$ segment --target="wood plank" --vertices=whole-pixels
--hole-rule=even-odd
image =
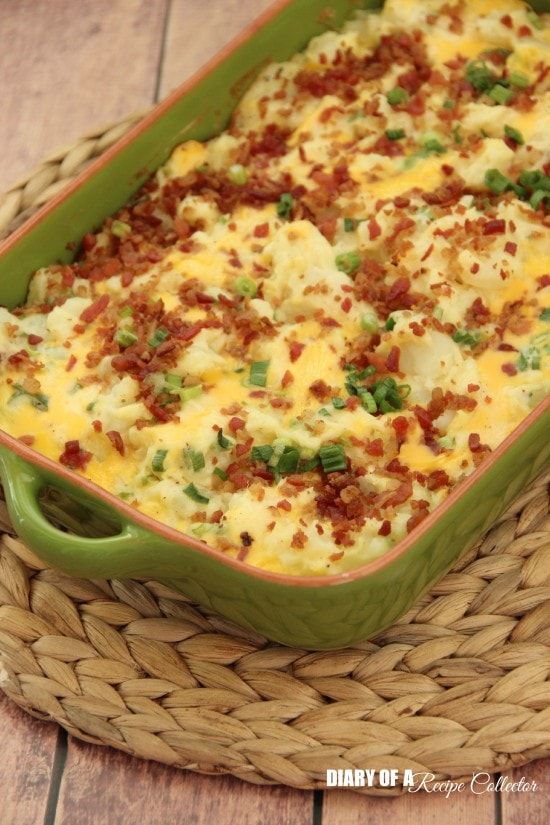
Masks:
[[[5,825],[35,825],[44,821],[59,729],[55,725],[36,721],[21,710],[2,693],[0,693],[0,729],[2,733],[2,741],[0,765],[0,821]]]
[[[0,191],[5,190],[17,177],[30,170],[47,154],[72,141],[90,129],[146,107],[153,102],[168,0],[79,0],[70,4],[64,0],[3,0],[0,4],[0,76],[2,80],[2,106],[0,114]]]
[[[115,750],[95,747],[69,738],[68,758],[61,785],[55,825],[104,825],[116,821],[117,825],[163,825],[187,822],[196,825],[259,825],[310,825],[312,818],[313,794],[282,787],[271,787],[251,785],[229,777],[210,777],[170,768],[157,763],[141,761]]]
[[[323,807],[322,825],[367,825],[388,825],[409,825],[413,822],[417,825],[462,825],[492,825],[495,821],[495,793],[484,793],[478,796],[468,790],[454,793],[448,798],[443,794],[420,792],[412,794],[408,793],[400,797],[385,797],[364,796],[352,792],[335,790],[325,792]]]
[[[172,0],[168,22],[160,86],[160,96],[164,96],[182,82],[225,45],[247,25],[272,4],[273,0],[218,0],[208,3],[206,15],[204,0]]]
[[[520,792],[501,792],[502,812],[502,825],[537,825],[548,821],[548,814],[550,794],[549,760],[538,760],[525,766],[503,773],[503,777],[507,776],[511,782],[519,782],[523,777],[526,784],[535,782],[537,786],[536,790]]]

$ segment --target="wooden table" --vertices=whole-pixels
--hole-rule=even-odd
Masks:
[[[548,785],[544,791],[545,765],[540,762],[510,773],[516,779],[523,775],[542,786],[539,792],[513,795],[460,793],[448,800],[443,796],[419,794],[393,799],[366,797],[343,791],[303,792],[281,787],[257,787],[227,777],[205,777],[135,760],[116,751],[81,744],[53,726],[32,720],[2,697],[0,701],[0,729],[2,733],[2,757],[0,761],[0,825],[180,825],[261,825],[380,825],[389,821],[394,825],[405,825],[414,819],[421,825],[435,823],[479,825],[542,825]],[[0,111],[0,191],[41,160],[45,154],[69,142],[96,125],[116,120],[163,97],[269,4],[270,0],[0,0],[0,77],[2,81],[2,105]]]

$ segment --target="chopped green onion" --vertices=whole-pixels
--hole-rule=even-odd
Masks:
[[[168,330],[162,327],[156,329],[148,343],[149,346],[155,348],[159,346],[169,335]]]
[[[333,407],[336,409],[343,409],[347,406],[345,400],[339,397],[333,397],[332,400]]]
[[[231,439],[226,438],[223,434],[223,429],[219,429],[217,433],[217,440],[219,447],[225,450],[228,449],[233,445]]]
[[[394,328],[396,324],[396,319],[390,316],[389,316],[386,321],[384,326],[386,331],[392,331]]]
[[[257,286],[254,280],[246,276],[239,276],[235,281],[234,287],[237,294],[246,297],[254,298],[257,293]]]
[[[272,447],[273,451],[271,456],[268,461],[268,465],[275,468],[288,445],[287,444],[284,439],[279,438],[274,440]]]
[[[324,472],[328,474],[329,473],[345,470],[347,467],[347,460],[343,448],[340,444],[322,445],[319,450],[319,456]]]
[[[258,462],[268,463],[273,455],[273,447],[269,445],[265,445],[261,446],[254,446],[251,451],[251,457],[253,461]]]
[[[493,100],[499,105],[506,105],[510,101],[514,94],[513,90],[512,90],[501,85],[495,85],[489,93],[489,97]]]
[[[215,467],[213,471],[214,474],[219,477],[222,481],[226,481],[228,479],[228,475],[227,474],[224,470],[219,467]]]
[[[377,316],[372,312],[367,312],[362,315],[361,320],[361,327],[364,331],[368,332],[373,333],[377,332],[379,328],[379,324]]]
[[[371,392],[366,390],[362,390],[359,394],[362,406],[368,413],[374,414],[377,410],[377,404]]]
[[[406,133],[404,129],[399,128],[397,129],[387,129],[385,132],[386,137],[391,140],[399,140],[405,137]]]
[[[524,145],[525,141],[522,134],[519,130],[514,127],[505,124],[504,129],[505,136],[512,140],[519,145]]]
[[[156,452],[152,460],[152,467],[153,471],[158,472],[163,472],[165,468],[164,465],[164,461],[168,452],[168,449],[160,449],[156,451]]]
[[[457,329],[452,335],[452,340],[456,343],[463,346],[474,347],[479,343],[480,337],[479,333],[471,333],[467,330],[463,330]]]
[[[541,30],[543,27],[542,21],[537,13],[534,9],[528,9],[526,13],[527,13],[527,17],[532,26],[537,30]]]
[[[176,374],[166,373],[164,379],[169,388],[181,388],[182,384],[182,377]]]
[[[31,405],[36,409],[40,411],[48,411],[49,407],[49,397],[41,393],[31,393],[24,389],[24,387],[18,383],[13,384],[14,391],[9,400],[8,403],[10,403],[17,398],[22,396],[27,397]]]
[[[195,472],[199,471],[205,467],[205,460],[204,455],[201,451],[197,451],[192,448],[186,448],[183,452],[184,460],[187,467]]]
[[[437,441],[441,448],[451,450],[455,445],[455,439],[448,435],[437,438]]]
[[[208,503],[210,499],[206,496],[200,493],[193,483],[184,488],[183,492],[190,498],[197,503]]]
[[[496,168],[493,168],[486,171],[484,179],[485,184],[490,191],[495,194],[501,194],[508,190],[511,185],[511,181]]]
[[[517,367],[519,371],[534,370],[539,370],[541,366],[540,353],[536,347],[530,346],[521,352],[517,362]]]
[[[115,339],[116,343],[121,347],[126,348],[130,346],[135,343],[138,339],[138,337],[135,333],[128,329],[120,329],[116,334]]]
[[[248,174],[247,170],[243,165],[239,164],[234,164],[229,168],[228,175],[230,181],[236,185],[242,186],[247,183],[248,178]]]
[[[545,322],[550,322],[550,308],[544,308],[541,313],[539,317],[539,319]]]
[[[447,151],[445,148],[437,138],[429,138],[423,142],[424,154],[443,154]]]
[[[358,251],[354,250],[349,252],[338,254],[335,259],[335,263],[338,270],[343,272],[349,276],[353,276],[359,268],[361,263],[361,258]]]
[[[396,86],[395,88],[389,91],[386,95],[387,100],[390,105],[393,106],[401,104],[408,102],[409,98],[409,94],[404,88],[400,86]]]
[[[393,378],[387,377],[374,383],[371,388],[372,395],[380,412],[390,412],[402,409],[403,405],[403,389],[411,390],[404,385],[398,386]]]
[[[133,315],[133,311],[132,307],[128,306],[125,306],[120,310],[119,315],[122,318],[127,318],[132,316]]]
[[[279,459],[276,468],[278,473],[294,473],[297,469],[300,456],[298,449],[291,447],[287,447]]]
[[[535,191],[531,197],[529,201],[530,205],[536,211],[544,203],[545,199],[550,199],[550,193],[541,189]]]
[[[185,387],[179,390],[178,393],[183,404],[188,401],[201,395],[203,390],[202,385],[197,385],[190,387]]]
[[[346,217],[343,222],[344,226],[344,231],[347,232],[351,232],[355,230],[356,224],[355,220],[352,218]]]
[[[458,124],[453,127],[452,131],[454,143],[458,145],[462,143],[463,138],[462,140],[461,129],[460,124]]]
[[[310,459],[301,460],[298,468],[298,472],[304,473],[309,472],[316,468],[319,464],[319,459],[316,455]]]
[[[325,407],[319,409],[318,414],[324,417],[329,417],[332,415],[331,414],[327,408]]]
[[[293,196],[289,193],[283,193],[280,197],[279,201],[277,205],[277,215],[281,218],[286,219],[290,219],[294,201]]]
[[[116,219],[112,221],[111,230],[112,234],[119,238],[123,238],[127,235],[131,233],[132,229],[128,223]]]
[[[479,92],[486,92],[493,88],[496,81],[496,77],[484,61],[470,61],[466,67],[466,79],[474,89]]]
[[[93,411],[97,402],[98,401],[92,401],[94,402],[90,402],[86,407],[86,411],[90,412]]]
[[[509,80],[510,84],[516,87],[521,88],[527,88],[530,84],[529,78],[521,73],[514,72],[509,75]]]
[[[443,106],[444,109],[453,109],[455,105],[455,101],[448,99],[444,101]]]
[[[270,362],[269,360],[265,360],[252,362],[250,366],[249,383],[256,386],[266,387],[267,381],[267,373]]]

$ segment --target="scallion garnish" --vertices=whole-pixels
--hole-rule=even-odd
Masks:
[[[228,475],[227,474],[223,469],[219,467],[215,467],[213,471],[214,475],[218,476],[222,481],[226,481],[228,479]]]
[[[117,331],[115,339],[117,344],[123,348],[126,348],[130,346],[135,343],[138,339],[137,335],[129,329],[124,329],[124,328]]]
[[[356,223],[354,219],[349,217],[345,217],[343,223],[345,232],[353,232],[356,226]]]
[[[240,276],[235,281],[234,287],[236,293],[244,297],[248,297],[252,298],[256,296],[257,292],[257,285],[252,279],[246,276]]]
[[[281,218],[286,219],[290,219],[294,201],[293,197],[291,193],[283,193],[280,198],[277,204],[277,215]]]
[[[363,389],[359,393],[359,397],[361,401],[362,406],[365,410],[371,414],[377,413],[377,404],[371,392]]]
[[[256,446],[252,447],[251,454],[252,461],[268,463],[273,455],[273,447],[269,445],[263,445],[261,446]]]
[[[328,474],[329,473],[345,470],[347,467],[347,460],[343,448],[340,444],[322,445],[319,450],[319,456],[324,472]]]
[[[171,391],[175,390],[173,389],[178,389],[182,387],[182,377],[176,374],[166,373],[164,377],[167,387]]]
[[[249,383],[256,386],[265,387],[267,383],[267,373],[270,362],[269,360],[265,360],[261,361],[255,361],[250,364]]]
[[[361,258],[359,253],[356,249],[348,252],[337,255],[335,259],[335,263],[338,270],[343,272],[352,277],[359,269],[361,262]]]
[[[516,72],[514,72],[509,75],[509,80],[510,84],[518,88],[527,88],[530,84],[529,78],[523,74]]]
[[[404,129],[399,128],[397,129],[387,129],[385,132],[386,137],[390,140],[399,140],[405,137],[406,133]]]
[[[472,333],[466,330],[462,330],[458,329],[452,335],[452,340],[456,343],[462,346],[475,347],[479,342],[481,337],[479,333]]]
[[[163,327],[157,328],[148,342],[149,346],[154,348],[158,347],[161,343],[165,341],[169,335],[168,330]]]
[[[550,308],[544,308],[539,316],[539,319],[545,322],[550,322]]]
[[[390,105],[394,106],[408,102],[409,98],[409,94],[404,88],[400,86],[396,86],[395,88],[389,91],[386,95],[387,100]]]
[[[191,387],[184,387],[178,390],[177,393],[180,397],[182,404],[201,395],[203,390],[202,385],[196,385]]]
[[[517,367],[519,371],[534,370],[539,370],[541,366],[540,352],[535,346],[529,346],[521,352],[517,362]]]
[[[225,450],[230,448],[233,442],[229,439],[223,435],[223,429],[219,429],[217,433],[217,442],[221,449]]]
[[[497,80],[497,78],[484,61],[470,61],[466,67],[466,79],[475,90],[479,92],[486,92],[493,88]]]
[[[228,176],[231,182],[235,184],[241,186],[247,183],[248,178],[248,174],[247,170],[243,165],[239,164],[233,164],[228,171]]]
[[[333,397],[332,400],[333,407],[336,409],[343,409],[347,406],[345,400],[339,397]]]
[[[276,466],[276,470],[281,474],[285,473],[288,474],[294,473],[297,469],[300,456],[298,449],[291,447],[286,447]]]
[[[199,471],[205,467],[205,459],[204,454],[200,451],[195,450],[190,447],[184,450],[183,453],[184,461],[187,467],[195,472]]]
[[[506,105],[510,101],[514,94],[513,90],[504,86],[500,84],[498,84],[493,87],[489,93],[489,97],[493,100],[499,105]]]
[[[119,315],[122,318],[127,318],[132,316],[133,315],[133,311],[132,307],[128,306],[125,306],[120,310]]]
[[[491,168],[485,172],[484,182],[487,188],[494,194],[501,194],[511,188],[512,182],[496,168]]]
[[[184,488],[183,492],[190,498],[197,503],[208,503],[210,499],[206,496],[200,493],[199,491],[192,482],[191,484]]]
[[[32,406],[39,411],[47,411],[49,407],[49,397],[41,393],[34,393],[28,392],[20,383],[16,383],[13,385],[14,391],[9,400],[8,404],[19,397],[27,397]]]
[[[164,466],[164,462],[167,455],[168,451],[167,449],[158,449],[153,457],[152,462],[152,467],[153,471],[158,472],[163,472],[165,468]]]
[[[505,125],[504,130],[505,136],[512,140],[515,143],[522,146],[525,142],[522,133],[517,129],[509,125]]]
[[[361,327],[364,331],[368,332],[373,333],[377,332],[379,328],[379,324],[378,319],[375,313],[371,312],[367,312],[361,316]]]
[[[132,230],[131,226],[127,223],[117,219],[112,221],[111,230],[112,234],[119,238],[123,238],[127,235],[130,234]]]
[[[384,325],[385,330],[388,331],[392,331],[394,328],[396,324],[396,319],[391,316],[389,316],[386,321]]]

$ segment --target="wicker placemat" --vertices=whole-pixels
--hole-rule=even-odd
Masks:
[[[446,576],[395,625],[368,641],[345,650],[313,653],[269,643],[188,602],[183,596],[153,581],[90,581],[71,578],[46,567],[13,534],[4,503],[0,502],[0,688],[21,707],[39,718],[55,720],[74,736],[120,749],[137,756],[205,773],[228,773],[258,784],[280,783],[299,788],[323,788],[327,768],[408,768],[437,777],[469,779],[475,770],[499,771],[550,755],[550,548],[549,473],[523,492],[482,540]],[[102,132],[97,130],[63,152],[57,153],[0,199],[0,233],[8,233],[134,123],[135,116]],[[399,794],[401,789],[362,788],[365,793]]]

